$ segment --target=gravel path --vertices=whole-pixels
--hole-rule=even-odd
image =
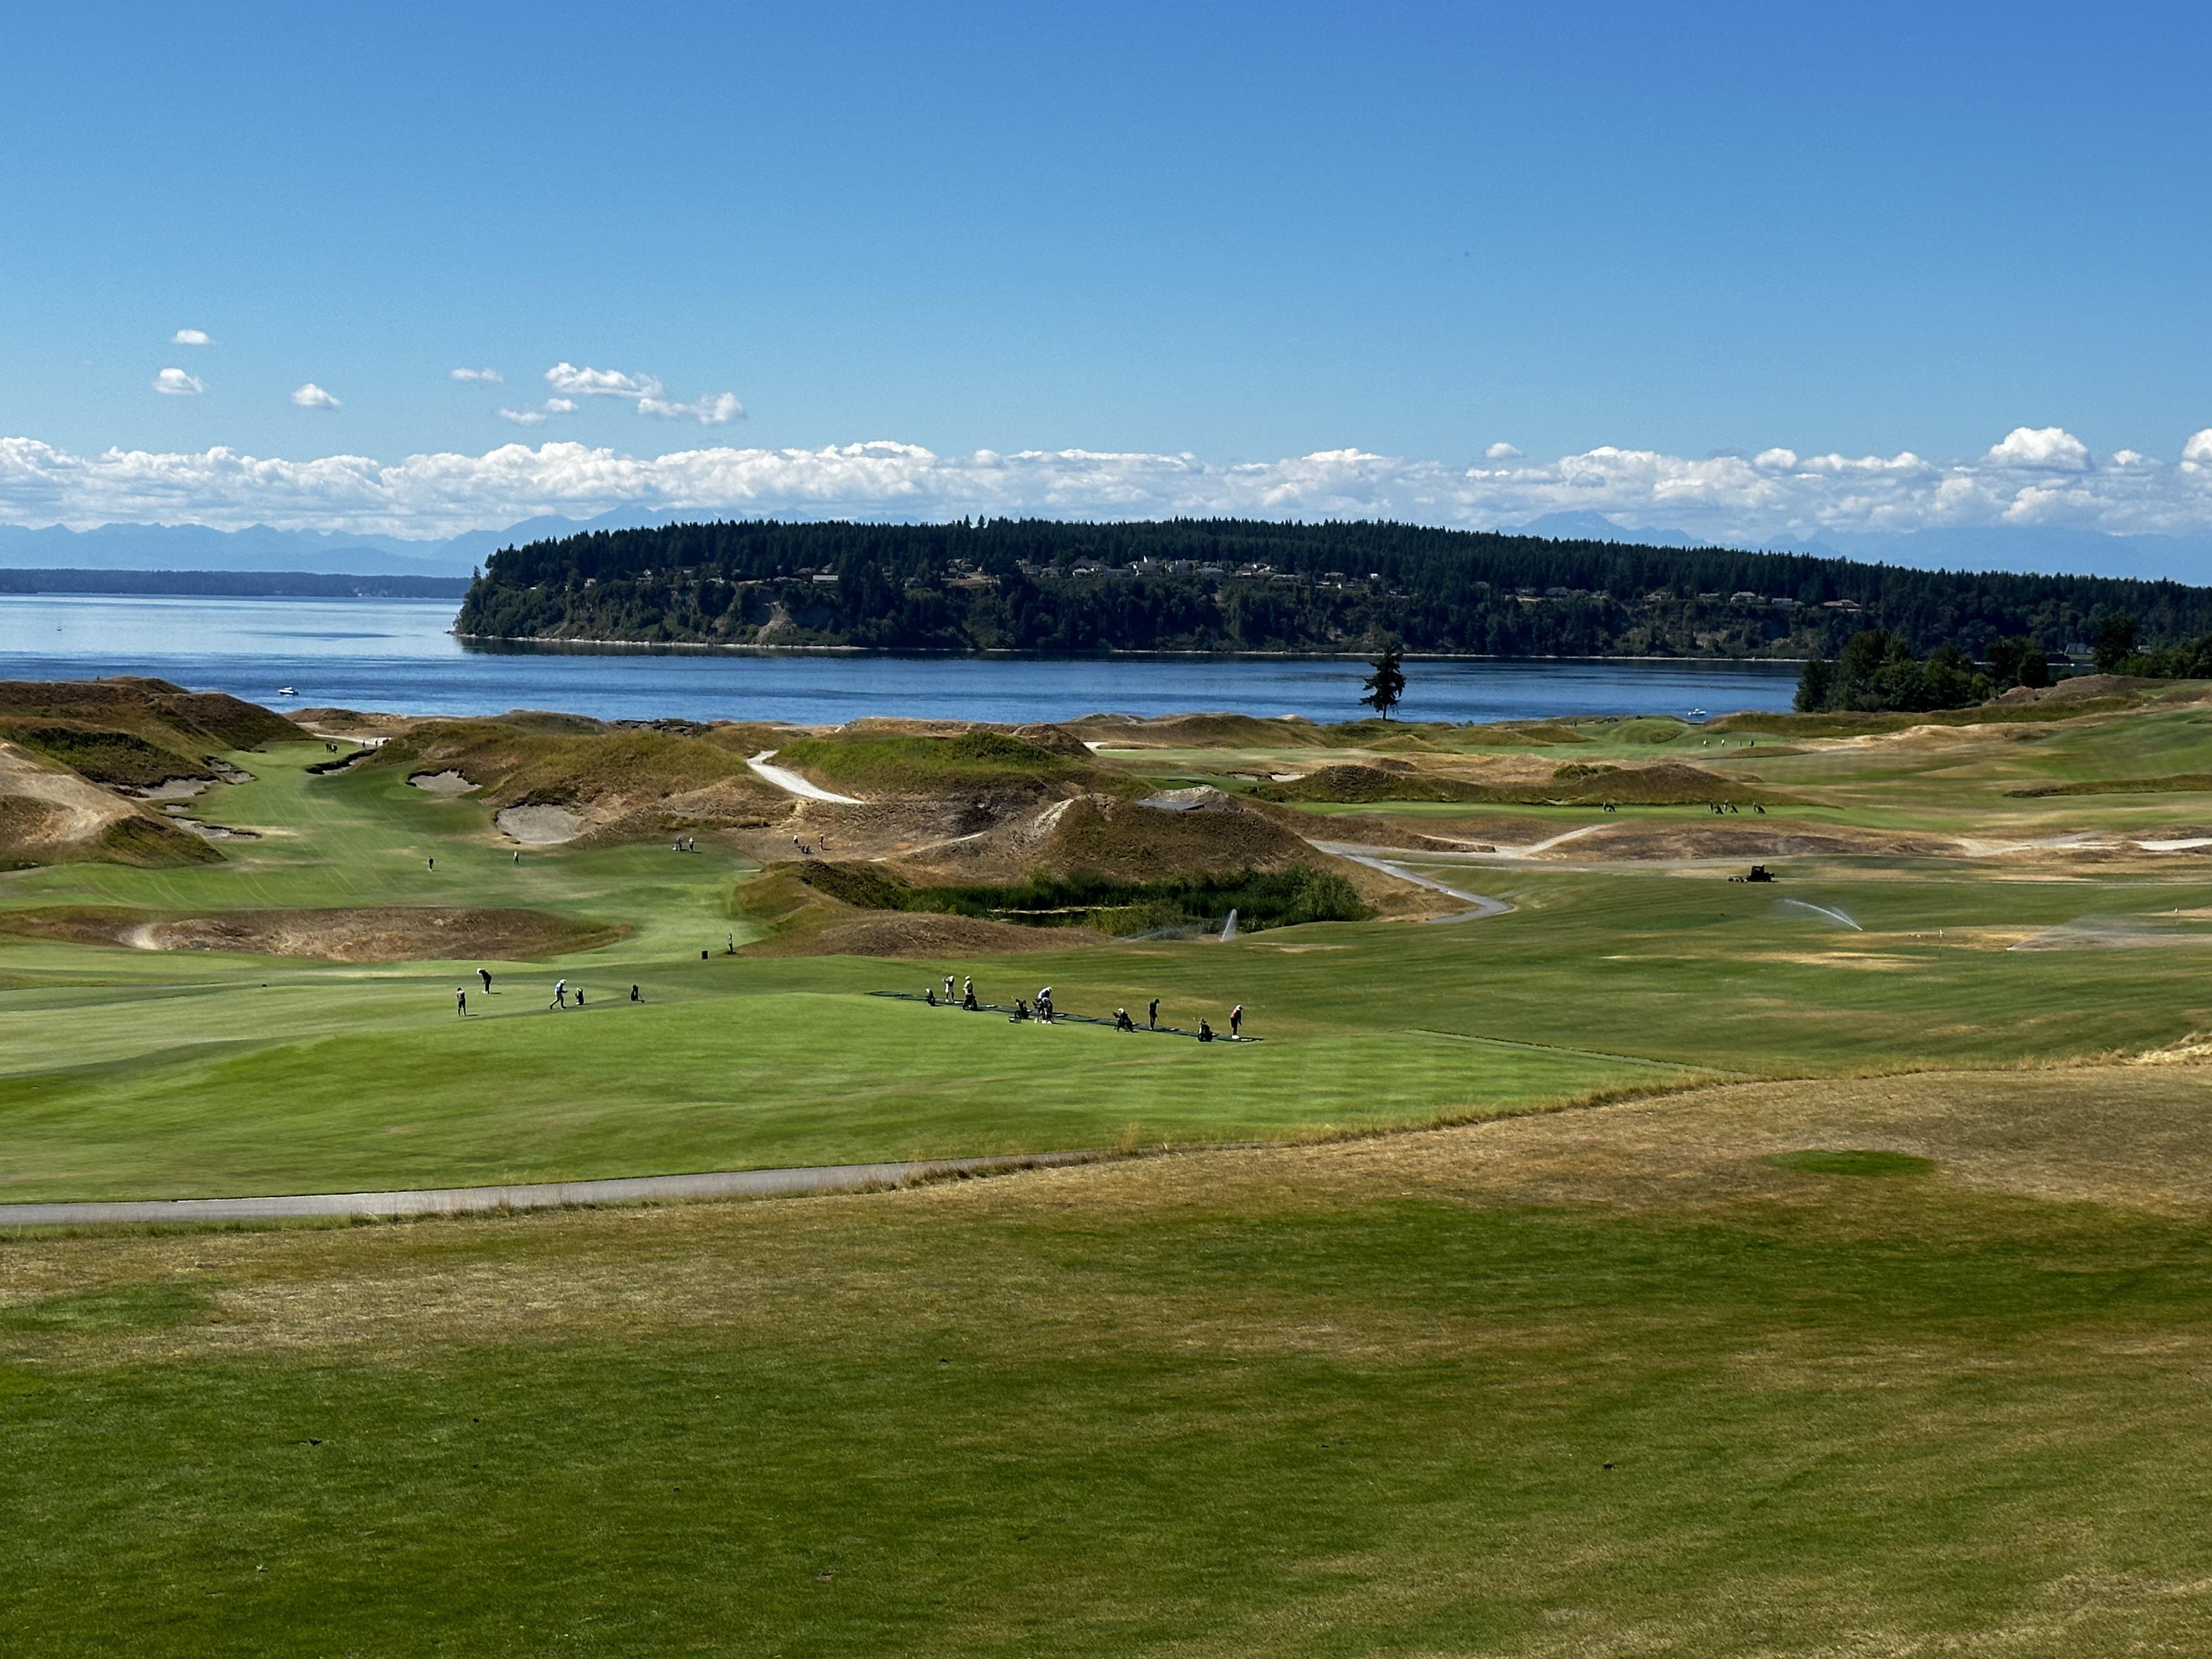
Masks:
[[[866,804],[858,799],[827,791],[793,771],[767,763],[776,751],[771,749],[750,758],[746,763],[750,769],[766,781],[787,792],[807,799],[836,804]]]
[[[850,1192],[917,1181],[999,1173],[1096,1161],[1109,1154],[1085,1151],[831,1166],[806,1167],[485,1187],[204,1199],[0,1204],[0,1226],[226,1222],[323,1218],[384,1218],[708,1199]]]
[[[1454,923],[1508,914],[1516,908],[1506,901],[1467,891],[1404,867],[1395,861],[1378,855],[1375,849],[1358,844],[1316,842],[1311,843],[1323,851],[1462,902],[1472,907],[1467,910],[1445,916],[1428,918],[1431,922]]]

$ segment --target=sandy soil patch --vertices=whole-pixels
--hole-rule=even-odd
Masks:
[[[201,917],[159,917],[118,908],[71,907],[0,915],[0,930],[33,937],[163,951],[215,951],[353,962],[463,959],[524,960],[596,947],[621,937],[620,927],[592,927],[540,911],[450,908],[368,907],[350,908],[246,910]]]
[[[586,827],[586,819],[568,808],[550,805],[531,805],[507,807],[498,811],[495,819],[500,830],[513,841],[524,845],[538,846],[556,844],[575,839]]]

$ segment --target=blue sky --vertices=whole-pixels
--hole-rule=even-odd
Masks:
[[[1508,442],[1536,464],[1609,447],[1689,464],[1726,452],[1923,459],[1976,465],[2014,428],[2062,430],[2076,514],[2111,529],[2212,529],[2212,493],[2183,475],[2184,445],[2212,425],[2212,10],[2200,7],[1705,7],[1260,6],[1063,7],[20,7],[0,63],[0,433],[40,447],[0,480],[0,520],[159,514],[313,518],[307,483],[259,504],[179,460],[167,495],[69,483],[110,447],[166,457],[479,456],[516,442],[646,459],[705,446],[780,453],[888,439],[942,456],[1074,449],[1196,458],[1218,469],[1346,450],[1451,470]],[[652,398],[569,395],[544,377],[561,363],[659,385]],[[2084,488],[2121,451],[2166,471],[2150,495]],[[569,469],[481,511],[589,504]]]

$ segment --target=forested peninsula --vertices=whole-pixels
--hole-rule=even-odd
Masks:
[[[2212,587],[2098,577],[1929,571],[1799,555],[1569,541],[1373,522],[1299,524],[1214,520],[1096,524],[1000,520],[933,524],[710,522],[579,534],[497,551],[465,594],[455,632],[476,639],[1091,653],[1117,651],[1350,652],[1390,640],[1417,654],[1833,658],[1853,635],[1878,627],[1921,653],[1949,645],[1979,658],[1996,641],[2024,639],[2055,653],[2087,647],[2107,617],[2130,617],[2142,648],[2156,649],[2212,634]]]

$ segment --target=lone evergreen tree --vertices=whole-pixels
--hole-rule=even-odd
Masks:
[[[1401,701],[1407,681],[1401,667],[1401,653],[1396,646],[1387,647],[1370,665],[1375,672],[1363,682],[1363,702],[1387,720],[1393,708]]]

